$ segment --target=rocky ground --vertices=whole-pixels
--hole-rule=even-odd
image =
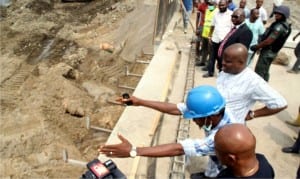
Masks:
[[[108,139],[109,133],[86,130],[86,118],[90,117],[92,125],[112,130],[124,107],[110,103],[117,96],[124,92],[132,92],[132,90],[119,87],[122,86],[135,87],[140,78],[125,76],[126,65],[131,73],[142,74],[147,65],[143,63],[135,63],[136,60],[149,61],[153,55],[145,51],[152,40],[154,18],[156,11],[143,5],[140,0],[93,0],[87,3],[63,3],[59,0],[12,0],[9,6],[0,8],[0,33],[1,39],[0,50],[0,98],[1,102],[0,135],[1,139],[0,154],[0,178],[78,178],[86,169],[67,164],[62,159],[62,150],[67,149],[70,158],[86,161],[90,161],[97,156],[97,147]],[[284,2],[292,8],[291,19],[295,28],[300,28],[297,19],[299,15],[299,2],[290,0]],[[271,7],[271,2],[267,1],[268,11]]]
[[[147,64],[132,63],[136,60],[150,61],[152,55],[142,54],[143,43],[139,43],[140,47],[131,53],[125,52],[138,42],[132,42],[130,35],[139,30],[125,34],[120,30],[130,30],[130,26],[136,18],[126,19],[135,14],[138,3],[115,0],[96,0],[86,3],[62,3],[58,0],[24,0],[20,1],[11,1],[10,6],[0,8],[1,56],[1,73],[0,77],[1,103],[0,135],[1,139],[0,155],[1,159],[0,178],[6,177],[17,178],[77,178],[86,170],[82,167],[78,168],[64,163],[62,159],[62,150],[67,149],[70,157],[85,161],[90,161],[97,156],[97,147],[107,139],[109,133],[86,130],[86,118],[90,117],[92,125],[112,130],[124,107],[110,103],[117,96],[124,92],[131,92],[131,89],[122,89],[117,86],[124,86],[135,87],[140,78],[124,76],[126,65],[131,73],[142,74]],[[153,38],[148,36],[145,30],[145,38]],[[145,40],[141,35],[139,40]]]

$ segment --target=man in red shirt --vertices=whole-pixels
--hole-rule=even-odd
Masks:
[[[197,26],[196,33],[197,37],[196,44],[196,59],[197,61],[200,57],[200,50],[201,38],[203,26],[204,22],[205,12],[208,7],[208,2],[213,0],[206,0],[203,2],[198,3],[197,15],[196,22],[196,28]]]

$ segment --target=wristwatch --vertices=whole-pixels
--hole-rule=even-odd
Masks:
[[[130,157],[135,158],[137,155],[137,151],[135,146],[132,146],[132,148],[130,152]]]
[[[255,114],[254,111],[250,111],[249,115],[251,119],[255,118]]]

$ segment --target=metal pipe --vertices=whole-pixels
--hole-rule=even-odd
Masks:
[[[92,129],[104,132],[110,133],[113,131],[111,130],[99,127],[94,126],[90,124],[90,119],[87,115],[86,120],[86,125],[87,129]]]
[[[71,159],[68,158],[68,154],[66,149],[63,149],[63,161],[67,163],[69,163],[75,165],[86,167],[87,163],[87,162],[77,160]]]

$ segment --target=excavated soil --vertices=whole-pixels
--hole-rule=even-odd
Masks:
[[[136,13],[139,3],[116,0],[97,0],[89,2],[73,3],[63,3],[57,0],[25,0],[19,1],[13,0],[9,6],[0,8],[1,56],[0,95],[1,105],[0,132],[1,142],[0,153],[1,159],[0,178],[77,178],[87,170],[64,163],[62,156],[63,148],[68,151],[69,158],[85,161],[90,161],[97,157],[97,147],[105,142],[110,133],[86,129],[86,119],[90,118],[90,123],[95,126],[107,129],[113,128],[125,106],[109,103],[123,92],[132,93],[132,89],[120,88],[119,86],[135,87],[140,78],[133,76],[126,76],[125,68],[127,65],[129,73],[142,74],[148,65],[144,63],[135,63],[135,60],[144,61],[151,61],[152,55],[144,54],[145,43],[139,42],[139,40],[151,39],[152,28],[137,40],[132,40],[133,32],[125,34],[123,30],[135,28],[129,25],[143,22],[132,17]],[[114,48],[106,50],[99,48],[100,44],[109,44]],[[129,53],[129,49],[134,49]]]
[[[93,0],[89,2],[73,3],[63,3],[59,0],[12,0],[9,6],[0,6],[0,34],[1,38],[0,51],[0,105],[1,109],[0,128],[1,143],[0,148],[0,178],[78,178],[87,170],[82,167],[77,167],[65,163],[62,158],[62,151],[66,149],[70,158],[85,161],[90,161],[98,155],[97,150],[98,146],[105,142],[110,133],[86,129],[86,119],[90,118],[90,123],[94,126],[109,129],[113,128],[125,106],[110,103],[123,92],[131,93],[133,88],[138,84],[140,78],[135,76],[126,76],[126,67],[128,67],[127,73],[142,74],[147,67],[147,63],[137,63],[137,61],[151,61],[152,55],[147,52],[152,43],[154,18],[156,13],[155,8],[145,5],[139,0]],[[293,24],[294,29],[299,29],[299,1],[287,0],[284,2],[292,8],[290,20]],[[106,50],[99,48],[100,44],[107,44],[112,47]],[[268,0],[267,9],[271,10],[271,4]],[[250,1],[250,7],[253,7],[254,2]]]

